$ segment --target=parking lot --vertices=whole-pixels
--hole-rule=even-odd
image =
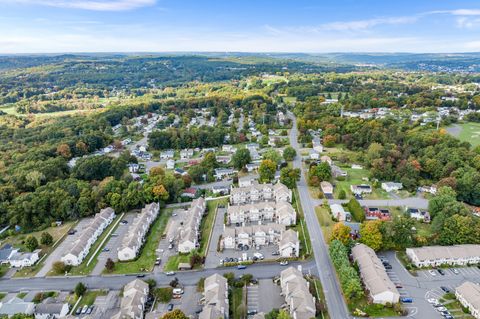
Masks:
[[[210,244],[209,246],[205,263],[205,268],[215,268],[221,265],[221,260],[234,261],[239,261],[245,253],[249,258],[253,258],[255,253],[260,253],[264,256],[265,260],[276,260],[280,258],[272,254],[278,250],[278,245],[274,245],[264,246],[259,249],[251,248],[245,251],[235,249],[226,249],[222,252],[218,252],[217,249],[220,238],[224,231],[224,216],[226,212],[226,208],[219,208],[217,214],[213,228]]]
[[[97,258],[97,263],[94,268],[91,274],[94,275],[100,275],[105,268],[105,264],[108,258],[112,259],[114,261],[118,261],[118,255],[117,253],[122,243],[123,238],[125,237],[131,224],[133,220],[136,215],[135,213],[128,213],[130,214],[125,214],[122,220],[126,220],[128,224],[119,223],[116,229],[109,238],[103,249],[100,253]]]
[[[272,279],[260,279],[256,285],[251,285],[247,287],[247,309],[248,313],[258,313],[262,312],[267,313],[274,309],[279,309],[284,302],[284,298],[280,295],[281,291],[280,286],[275,284]]]
[[[441,286],[454,293],[456,288],[464,282],[469,281],[480,283],[480,269],[473,267],[455,268],[458,274],[455,273],[454,268],[442,269],[444,274],[440,274],[437,270],[418,270],[415,277],[407,271],[396,257],[395,252],[378,253],[379,257],[387,260],[393,268],[385,270],[394,284],[399,284],[402,288],[397,288],[402,298],[407,297],[412,298],[414,302],[403,305],[409,312],[409,318],[445,318],[428,300],[431,299],[440,299],[446,292],[441,289]]]
[[[53,263],[60,260],[63,255],[69,250],[72,243],[79,237],[82,232],[89,224],[92,220],[92,218],[84,218],[78,222],[74,229],[76,232],[72,235],[67,235],[65,238],[45,260],[43,266],[39,272],[34,277],[43,277],[47,275],[47,274],[52,268]]]
[[[182,297],[177,299],[173,299],[168,303],[165,304],[159,303],[156,308],[156,312],[160,314],[164,314],[169,311],[167,310],[168,304],[173,304],[173,309],[179,309],[187,315],[187,316],[198,317],[198,313],[201,311],[203,306],[199,304],[202,294],[197,291],[197,286],[186,286],[182,288],[184,289],[184,294],[180,296]]]
[[[177,244],[175,241],[173,249],[169,249],[170,244],[169,239],[178,237],[178,231],[181,226],[180,223],[185,220],[186,215],[188,210],[181,208],[178,209],[175,209],[170,217],[165,230],[166,236],[160,240],[159,244],[156,251],[157,257],[161,259],[161,264],[155,267],[155,272],[159,272],[163,271],[164,265],[170,256],[177,254]]]

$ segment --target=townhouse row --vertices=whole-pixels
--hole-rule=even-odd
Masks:
[[[178,251],[181,253],[188,253],[199,247],[199,231],[201,223],[202,218],[206,210],[206,202],[204,198],[201,197],[192,201],[192,202],[190,207],[186,215],[186,219],[184,220],[177,234],[178,240]]]
[[[276,202],[272,201],[268,201],[249,204],[237,205],[234,206],[230,205],[227,210],[227,222],[230,224],[236,224],[247,225],[251,223],[256,223],[258,224],[268,222],[276,223],[289,226],[296,224],[296,212],[290,203],[286,201],[281,200]]]
[[[413,264],[417,267],[436,267],[444,264],[461,266],[471,264],[476,264],[480,263],[480,245],[466,244],[468,245],[440,246],[428,246],[416,248],[407,248],[406,253]]]
[[[285,301],[291,318],[296,319],[310,319],[316,317],[316,306],[315,299],[311,293],[309,283],[303,276],[302,272],[296,268],[290,267],[280,273],[281,294],[285,297]]]
[[[292,202],[292,191],[282,184],[283,183],[278,182],[274,185],[269,183],[264,184],[260,184],[256,181],[252,181],[251,185],[249,186],[234,188],[233,187],[231,191],[230,202],[233,205],[239,205],[257,202],[262,201],[274,201],[278,202],[281,201]]]

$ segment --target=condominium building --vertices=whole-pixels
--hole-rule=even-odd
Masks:
[[[228,282],[226,278],[218,274],[214,274],[206,278],[204,284],[204,297],[205,301],[204,306],[202,311],[199,315],[199,319],[228,319],[229,317],[228,285]]]
[[[439,266],[443,264],[454,265],[461,265],[476,264],[480,262],[480,245],[472,245],[468,244],[466,245],[442,246],[428,246],[416,248],[407,248],[406,253],[413,264],[418,267],[432,267]]]
[[[145,240],[145,237],[149,230],[151,225],[156,219],[158,215],[160,207],[158,203],[152,203],[145,206],[142,210],[140,214],[135,218],[131,224],[125,237],[123,238],[121,246],[118,251],[118,260],[123,261],[132,260],[136,258]]]
[[[456,297],[461,304],[465,307],[469,309],[471,315],[477,319],[480,319],[480,286],[475,283],[466,281],[463,284],[456,288],[455,293]]]
[[[266,201],[240,205],[236,205],[234,206],[230,205],[227,210],[227,222],[231,224],[239,224],[246,225],[252,223],[261,224],[259,223],[271,222],[286,225],[296,225],[296,212],[290,203],[286,201],[281,200],[277,202],[271,201]]]
[[[310,319],[316,317],[316,312],[315,299],[310,292],[308,281],[303,276],[302,272],[293,267],[289,267],[280,273],[281,294],[285,297],[286,304],[288,305],[288,310],[292,319]]]
[[[352,248],[352,255],[353,259],[357,264],[359,268],[360,274],[366,290],[367,290],[373,303],[377,303],[382,304],[391,303],[391,304],[399,302],[400,295],[394,283],[389,278],[381,261],[373,250],[369,247],[363,244],[359,244]]]
[[[124,286],[123,292],[123,297],[120,306],[120,311],[116,315],[112,316],[112,319],[144,319],[145,304],[147,300],[149,292],[149,287],[147,283],[141,280],[137,279]]]
[[[178,250],[182,253],[188,253],[197,248],[198,244],[199,230],[202,218],[204,213],[206,209],[206,203],[204,198],[201,197],[192,201],[192,202],[182,226],[179,230]]]
[[[234,188],[231,191],[230,203],[233,205],[238,205],[256,202],[261,201],[268,201],[273,200],[277,201],[284,200],[282,201],[292,202],[292,191],[282,184],[283,183],[278,182],[274,185],[268,183],[264,184],[260,184],[257,182],[252,182],[251,186]]]

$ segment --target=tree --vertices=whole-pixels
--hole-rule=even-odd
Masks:
[[[205,169],[200,165],[194,165],[189,168],[188,173],[189,175],[195,183],[199,184],[204,181]]]
[[[51,234],[47,232],[43,232],[41,235],[40,243],[43,245],[48,246],[52,245],[53,243],[53,238]]]
[[[288,146],[284,149],[283,154],[283,156],[286,161],[291,161],[295,158],[297,154],[295,149],[293,147],[289,146]]]
[[[347,206],[349,211],[352,215],[353,218],[358,222],[363,222],[365,219],[365,212],[358,201],[356,199],[352,198],[348,203]]]
[[[151,278],[147,279],[145,279],[144,282],[148,284],[150,290],[153,290],[157,285],[157,283],[155,279]]]
[[[414,220],[408,217],[401,216],[394,219],[391,225],[393,233],[392,238],[393,243],[399,248],[403,248],[412,247],[415,241],[414,234]]]
[[[57,148],[57,154],[67,159],[71,158],[72,154],[70,148],[68,144],[60,144]]]
[[[152,167],[149,172],[149,175],[152,176],[163,176],[165,175],[165,171],[162,167],[158,166],[154,167]]]
[[[373,221],[367,221],[361,224],[360,229],[360,241],[374,250],[377,251],[382,248],[383,242],[383,237],[381,231],[381,227],[382,221],[378,220]]]
[[[65,263],[61,261],[57,261],[53,263],[52,267],[53,271],[57,274],[63,274],[68,271],[70,267],[65,264]]]
[[[276,163],[271,160],[266,159],[262,161],[259,168],[259,178],[261,182],[270,182],[275,176],[277,166]]]
[[[339,199],[345,199],[346,197],[346,193],[344,189],[342,189],[339,191],[338,198]]]
[[[232,163],[235,168],[239,170],[242,170],[245,166],[246,164],[250,163],[251,159],[250,153],[248,149],[242,148],[243,149],[238,149],[235,153],[232,158]]]
[[[75,293],[77,297],[83,296],[87,290],[87,287],[81,282],[80,282],[75,286],[74,290],[74,294]]]
[[[446,219],[443,227],[440,231],[439,243],[442,245],[471,244],[477,243],[480,241],[476,235],[480,229],[479,222],[474,219],[470,216],[452,215],[454,216],[449,217]]]
[[[115,262],[110,258],[108,258],[105,264],[105,267],[108,272],[112,272],[114,270],[115,266]]]
[[[25,247],[31,252],[38,248],[38,240],[33,236],[31,235],[27,237],[25,241]]]
[[[162,318],[163,319],[188,319],[188,317],[179,309],[173,309],[175,310],[166,313]]]
[[[277,164],[278,165],[280,164],[282,159],[279,153],[274,149],[268,149],[268,150],[264,152],[263,157],[264,160],[270,160]]]
[[[329,180],[331,177],[331,169],[328,163],[327,162],[323,162],[316,165],[314,165],[310,167],[309,172],[309,180],[312,182],[319,185],[321,183],[320,182]]]
[[[330,240],[336,240],[340,241],[343,245],[348,245],[351,239],[350,236],[351,229],[350,227],[345,225],[343,222],[339,222],[334,225],[332,231]]]
[[[162,303],[166,303],[170,302],[173,296],[173,288],[169,287],[160,287],[162,288],[157,288],[153,291],[153,295],[157,298],[158,302]]]
[[[155,197],[156,200],[166,201],[169,197],[169,193],[168,192],[165,188],[164,185],[157,185],[153,187],[152,192]]]
[[[296,184],[300,179],[300,173],[301,175],[300,169],[296,168],[296,169],[288,167],[285,167],[281,169],[280,174],[280,182],[286,186],[290,189],[291,189],[295,188]]]

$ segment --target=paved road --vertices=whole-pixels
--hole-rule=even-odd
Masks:
[[[422,209],[428,209],[428,200],[423,198],[417,197],[408,197],[410,198],[398,199],[374,200],[359,200],[360,205],[365,206],[373,206],[394,207],[407,206]],[[348,200],[329,199],[329,204],[338,204],[347,203]],[[316,205],[321,205],[323,202],[323,200],[315,199],[313,200]]]
[[[0,279],[0,292],[38,291],[57,290],[72,290],[78,282],[83,282],[90,289],[102,289],[119,290],[127,283],[133,280],[136,276],[128,275],[120,275],[116,276],[95,276],[61,277],[33,278],[25,279]],[[275,263],[268,264],[261,263],[248,266],[246,270],[238,270],[234,267],[209,269],[194,271],[179,272],[175,275],[183,285],[196,285],[200,278],[209,276],[216,273],[221,274],[232,272],[237,276],[244,274],[250,274],[259,279],[272,278],[272,276],[278,276],[285,267]],[[316,265],[311,261],[306,262],[293,262],[289,264],[294,267],[301,265],[304,272],[311,272],[317,276]],[[156,280],[159,285],[168,285],[173,278],[160,273],[146,275],[145,279],[152,278]]]
[[[328,311],[331,319],[341,319],[350,318],[349,313],[337,280],[335,271],[328,255],[328,248],[325,242],[324,237],[314,210],[316,203],[310,196],[303,172],[301,178],[297,185],[300,197],[300,202],[303,209],[308,230],[310,234],[311,242],[317,268],[324,292]],[[297,141],[298,133],[296,119],[290,111],[288,114],[292,121],[292,128],[289,136],[291,145],[300,155],[300,147]],[[294,168],[302,168],[301,158],[298,154],[293,163]]]

